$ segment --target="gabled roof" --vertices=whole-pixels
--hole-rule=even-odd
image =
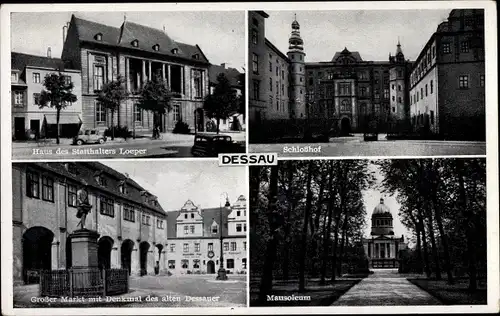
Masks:
[[[58,58],[51,58],[43,56],[39,56],[21,53],[13,52],[11,54],[11,69],[16,69],[22,71],[27,66],[49,68],[59,70],[59,69],[64,70],[64,65],[62,60]]]
[[[351,52],[345,48],[344,49],[342,52],[336,52],[333,58],[332,57],[332,61],[337,61],[340,57],[345,56],[349,56],[353,58],[358,62],[359,62],[363,61],[359,53],[360,52],[355,51]]]
[[[191,45],[177,42],[170,38],[167,33],[157,29],[143,25],[128,21],[123,22],[120,28],[110,26],[86,20],[73,16],[72,19],[77,29],[77,34],[80,41],[103,44],[130,49],[181,58],[206,63],[210,63],[198,45]],[[94,37],[100,33],[102,36],[100,42]],[[131,42],[138,40],[138,47],[134,47]],[[156,45],[160,45],[157,51],[152,48]],[[172,53],[172,49],[177,49],[177,54]],[[199,55],[199,60],[193,57],[197,54]]]
[[[238,86],[241,86],[240,77],[242,74],[237,69],[229,67],[230,68],[226,68],[221,65],[211,65],[209,69],[209,73],[210,83],[216,84],[217,82],[217,78],[220,73],[224,73],[225,75],[228,79],[232,87]]]
[[[220,213],[222,208],[222,221],[224,225],[222,225],[222,233],[223,237],[228,237],[228,229],[227,224],[228,220],[228,216],[231,212],[231,210],[224,207],[221,208],[217,207],[215,208],[209,208],[201,210],[201,215],[203,219],[203,238],[211,237],[212,238],[218,238],[220,233],[212,234],[211,227],[212,223],[215,221],[220,228]],[[166,213],[168,217],[167,224],[167,239],[173,239],[177,238],[176,220],[179,215],[182,211],[171,211]]]

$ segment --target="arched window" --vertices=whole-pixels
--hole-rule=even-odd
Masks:
[[[153,47],[154,52],[155,51],[159,51],[159,44],[155,44]]]
[[[342,110],[340,111],[349,111],[350,107],[350,104],[348,100],[344,99],[345,100],[342,100],[340,109]]]
[[[173,48],[171,51],[173,55],[174,53],[174,55],[178,53],[178,49],[177,48]]]
[[[133,40],[131,43],[133,47],[138,47],[139,43],[140,42],[136,39],[137,40]]]
[[[94,39],[98,41],[102,41],[102,33],[97,33],[94,37]]]

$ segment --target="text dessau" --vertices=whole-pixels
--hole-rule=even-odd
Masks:
[[[264,154],[254,153],[250,153],[248,154],[219,154],[219,166],[233,166],[252,165],[256,166],[273,165],[277,165],[277,153],[268,153]]]

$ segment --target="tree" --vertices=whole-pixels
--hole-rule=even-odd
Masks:
[[[242,87],[241,92],[241,93],[238,97],[238,113],[242,114],[245,121],[246,108],[245,97],[246,99],[245,89],[246,85],[245,80],[245,73],[241,73],[238,78],[240,87]]]
[[[171,111],[171,102],[172,94],[170,90],[166,81],[162,80],[159,76],[155,76],[151,81],[146,82],[144,86],[140,89],[139,98],[137,105],[140,108],[152,112],[155,116],[164,114]],[[155,128],[157,123],[155,122]]]
[[[205,99],[203,108],[208,118],[212,119],[214,117],[217,121],[217,133],[219,133],[220,121],[222,119],[227,119],[232,112],[238,111],[238,101],[235,90],[232,88],[230,83],[226,76],[221,72],[217,77],[217,84],[215,87],[213,94],[208,95]]]
[[[114,140],[114,131],[115,133],[114,124],[114,115],[118,108],[119,109],[121,103],[128,98],[128,93],[125,86],[123,78],[119,76],[117,80],[111,81],[103,85],[102,89],[99,94],[97,100],[99,102],[107,109],[111,112],[111,122],[112,134],[111,139]]]
[[[73,83],[65,80],[66,76],[59,72],[58,74],[53,73],[46,76],[43,83],[45,89],[41,91],[39,108],[41,109],[45,107],[56,108],[56,122],[57,134],[56,143],[60,145],[60,127],[59,129],[60,114],[61,110],[71,105],[77,101],[77,97],[72,93]]]

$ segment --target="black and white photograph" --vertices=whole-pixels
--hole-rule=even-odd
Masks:
[[[424,156],[447,155],[486,155],[484,9],[465,9],[417,10],[249,11],[248,19],[249,111],[249,152],[273,152],[289,157],[344,156]]]
[[[482,158],[439,158],[433,159],[339,160],[283,160],[275,167],[250,167],[250,306],[397,306],[420,305],[487,305],[486,186],[486,160]]]
[[[245,34],[244,11],[220,12],[193,11],[189,12],[13,12],[11,18],[12,157],[16,159],[133,158],[215,156],[220,152],[246,152],[244,40]]]
[[[246,307],[247,287],[247,195],[246,167],[219,168],[217,162],[141,161],[108,162],[28,162],[14,163],[12,167],[13,207],[13,257],[14,307],[30,308],[59,307]]]

